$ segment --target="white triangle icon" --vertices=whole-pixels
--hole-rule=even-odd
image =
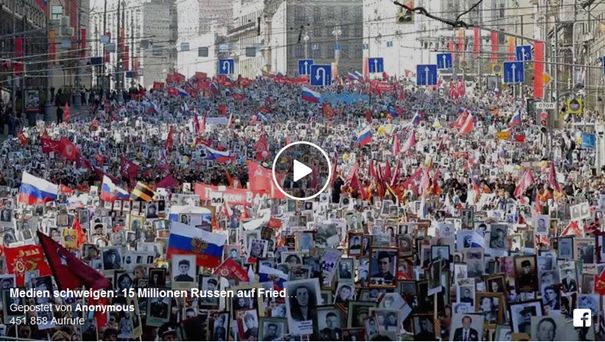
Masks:
[[[303,178],[308,175],[312,172],[312,169],[304,164],[298,161],[299,160],[294,160],[293,165],[293,181],[296,182],[302,178]]]

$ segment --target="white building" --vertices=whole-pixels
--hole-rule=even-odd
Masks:
[[[196,71],[205,72],[210,77],[214,76],[217,70],[216,65],[220,46],[223,50],[228,50],[225,46],[224,38],[227,34],[227,30],[233,22],[233,16],[232,11],[233,1],[199,0],[178,0],[176,4],[178,21],[177,58],[177,64],[176,68],[178,72],[188,77],[192,76]]]
[[[117,53],[118,21],[120,21],[120,26],[124,28],[125,44],[128,48],[128,64],[127,69],[135,73],[133,79],[127,78],[123,79],[125,89],[129,86],[131,82],[138,83],[146,87],[150,87],[154,81],[164,81],[167,73],[174,71],[174,65],[176,61],[176,9],[174,5],[174,0],[137,0],[121,1],[119,10],[124,13],[118,16],[118,0],[106,0],[106,8],[104,0],[93,0],[91,4],[90,23],[90,28],[92,56],[103,56],[104,48],[110,51],[110,63],[104,63],[106,74],[111,76],[109,87],[114,88],[117,77],[125,77],[127,73],[121,72],[118,63],[118,57],[124,57],[127,51],[121,51],[120,56]],[[102,66],[95,70],[95,75],[99,77],[96,84],[101,84]],[[105,46],[102,41],[105,32],[109,32],[111,41]]]
[[[364,39],[363,46],[363,59],[370,57],[384,57],[384,71],[390,75],[405,75],[406,69],[415,73],[417,64],[431,64],[435,63],[436,54],[435,50],[441,47],[437,36],[445,34],[445,25],[439,22],[420,15],[413,15],[411,22],[398,23],[397,19],[400,9],[391,2],[387,3],[381,0],[363,0],[363,35]],[[442,1],[416,0],[413,5],[425,7],[427,11],[437,13],[442,11]]]

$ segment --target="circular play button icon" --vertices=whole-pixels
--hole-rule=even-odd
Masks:
[[[279,190],[286,196],[292,199],[299,200],[308,200],[312,199],[327,189],[330,180],[332,176],[332,169],[328,154],[316,144],[304,141],[299,141],[287,145],[278,152],[273,163],[272,173],[273,179]]]

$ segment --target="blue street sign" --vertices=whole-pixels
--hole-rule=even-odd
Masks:
[[[605,76],[605,56],[600,59],[602,59],[602,63],[603,73]]]
[[[300,59],[298,62],[298,71],[299,75],[307,75],[310,73],[311,67],[313,64],[313,60],[311,59]]]
[[[504,62],[503,69],[504,83],[513,84],[520,83],[524,83],[524,65],[522,61],[515,61],[513,62]]]
[[[532,56],[531,47],[530,45],[519,45],[521,46],[516,46],[516,57],[517,61],[530,61],[532,60]]]
[[[341,50],[341,44],[339,43],[335,43],[334,48],[336,50]]]
[[[313,64],[315,65],[311,65],[311,69],[309,77],[310,79],[311,85],[320,86],[326,86],[331,85],[332,80],[332,76],[331,65],[317,65]]]
[[[429,64],[427,65],[417,65],[417,85],[437,85],[437,64]]]
[[[225,75],[232,74],[235,72],[234,67],[235,64],[233,59],[219,59],[219,63],[218,68],[219,74]]]
[[[452,67],[452,54],[450,53],[440,53],[442,54],[437,54],[437,65],[438,69],[451,69]]]
[[[384,72],[384,62],[383,58],[379,57],[375,58],[369,58],[368,60],[369,72],[372,73],[380,73]]]

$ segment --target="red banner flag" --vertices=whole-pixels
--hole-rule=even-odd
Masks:
[[[51,271],[45,259],[43,250],[40,246],[34,245],[25,245],[27,246],[12,247],[4,247],[4,254],[6,258],[6,262],[8,273],[15,274],[16,280],[16,286],[20,287],[24,286],[25,274],[29,272],[36,272],[38,277],[51,275]]]
[[[246,270],[239,264],[231,258],[227,259],[215,269],[214,274],[228,279],[236,279],[240,281],[248,282],[249,280],[248,274]]]
[[[85,58],[87,54],[87,29],[85,28],[81,28],[80,31],[80,48],[81,48],[80,52],[80,56],[81,58]]]
[[[491,62],[493,63],[497,63],[498,59],[499,41],[498,32],[491,32]]]
[[[474,51],[474,57],[476,58],[479,56],[481,48],[481,31],[479,27],[475,27],[473,28],[474,36],[474,41],[473,45]]]
[[[59,141],[60,151],[61,155],[66,159],[71,161],[76,160],[77,157],[79,152],[76,146],[68,139],[64,137]]]
[[[15,56],[17,60],[18,61],[14,63],[14,70],[17,75],[21,75],[23,72],[23,63],[24,51],[23,38],[21,37],[16,37],[15,40]]]
[[[84,287],[95,289],[111,289],[111,284],[107,278],[91,267],[87,265],[59,244],[46,235],[38,231],[37,234],[42,247],[36,246],[39,250],[44,250],[48,264],[44,263],[49,271],[52,271],[59,290],[72,289],[78,289]]]
[[[174,141],[173,136],[173,130],[172,125],[169,129],[167,137],[165,144],[165,150],[168,151],[172,150],[173,145]]]
[[[49,59],[52,61],[54,61],[56,56],[56,35],[55,31],[49,31],[49,48],[48,46],[49,52]]]
[[[70,120],[70,109],[68,103],[66,103],[64,107],[63,120],[65,122],[69,122]]]
[[[507,59],[509,61],[514,61],[515,59],[515,38],[509,35],[508,40]]]
[[[129,54],[130,56],[129,50],[129,46],[126,45],[124,48],[123,57],[123,65],[124,71],[130,71],[130,63]]]
[[[121,173],[122,177],[128,178],[131,184],[135,182],[138,172],[139,166],[122,156],[121,155],[120,175]]]
[[[47,154],[53,152],[57,153],[61,151],[61,145],[60,141],[58,141],[48,138],[44,137],[40,137],[42,152]]]
[[[544,99],[544,41],[536,41],[534,45],[534,80],[533,84],[534,98],[539,99]]]

